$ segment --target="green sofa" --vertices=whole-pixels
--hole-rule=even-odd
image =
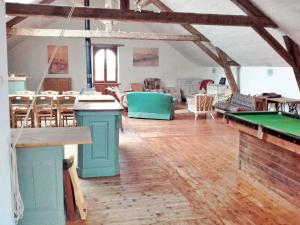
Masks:
[[[134,118],[157,119],[165,120],[169,120],[173,119],[174,115],[175,102],[172,96],[168,94],[159,93],[155,92],[131,92],[127,94],[128,117]]]

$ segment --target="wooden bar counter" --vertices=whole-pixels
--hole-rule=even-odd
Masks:
[[[21,195],[24,203],[24,217],[19,221],[18,225],[66,225],[64,205],[63,180],[63,171],[64,145],[73,144],[92,144],[90,130],[87,128],[79,127],[73,128],[28,128],[24,129],[17,143],[17,157],[18,177]],[[12,143],[15,139],[19,129],[11,129]]]
[[[104,95],[82,95],[77,97],[74,106],[77,121],[80,126],[90,127],[93,143],[92,145],[79,145],[78,154],[78,175],[83,178],[93,177],[112,176],[120,174],[119,159],[119,127],[121,119],[122,107],[112,96]]]

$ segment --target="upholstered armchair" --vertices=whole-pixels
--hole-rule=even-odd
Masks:
[[[193,98],[189,99],[188,98],[187,104],[188,102],[188,110],[194,113],[195,115],[195,120],[197,120],[198,115],[201,114],[205,114],[209,113],[214,120],[213,111],[213,103],[214,97],[213,95],[199,94],[195,94]]]

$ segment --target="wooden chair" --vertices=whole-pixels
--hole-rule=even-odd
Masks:
[[[198,115],[201,114],[205,114],[209,113],[214,120],[213,111],[213,102],[214,98],[213,95],[200,94],[196,94],[193,99],[189,102],[188,103],[188,110],[194,113],[195,115],[195,120],[197,120]]]
[[[19,95],[33,95],[36,93],[33,91],[29,91],[25,90],[27,91],[16,91],[16,94]]]
[[[263,98],[258,97],[254,97],[255,101],[255,111],[268,111],[268,107],[267,100]]]
[[[41,91],[41,95],[57,95],[60,93],[57,91],[47,90],[49,91]]]
[[[78,95],[81,93],[77,91],[63,91],[62,94],[65,95]]]
[[[25,121],[27,112],[30,108],[30,100],[28,96],[13,96],[9,98],[10,109],[11,121],[11,126],[12,128],[16,128],[18,127],[18,123],[19,121],[22,127],[23,123],[24,122],[25,122],[25,126],[28,127],[28,123],[29,121],[32,128],[33,126],[33,116],[32,112],[30,112],[28,120],[26,120]]]
[[[68,126],[68,121],[71,120],[72,120],[73,124],[71,125],[76,126],[76,123],[74,110],[73,106],[76,98],[75,96],[61,96],[57,98],[57,111],[59,123],[59,126],[64,127],[64,126]]]
[[[49,96],[37,96],[36,99],[36,101],[33,109],[35,121],[35,126],[38,127],[42,127],[42,120],[44,121],[45,125],[46,126],[47,126],[47,122],[49,122],[49,125],[52,126],[57,126],[57,118],[53,104],[53,98]]]

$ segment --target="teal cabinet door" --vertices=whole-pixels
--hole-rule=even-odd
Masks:
[[[95,112],[81,111],[76,113],[76,115],[79,125],[89,127],[91,130],[93,144],[89,145],[79,145],[78,152],[78,175],[83,178],[92,177],[112,176],[120,174],[119,159],[119,124],[121,117],[121,112]]]
[[[24,217],[20,220],[18,225],[65,225],[64,201],[63,188],[63,167],[64,147],[36,147],[34,148],[17,148],[17,157],[18,175],[21,195],[24,203]]]

